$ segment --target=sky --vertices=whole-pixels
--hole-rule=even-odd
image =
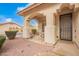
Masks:
[[[18,25],[23,26],[24,22],[24,21],[23,17],[17,14],[17,12],[21,11],[22,9],[26,8],[32,4],[26,3],[0,3],[0,23],[11,22],[17,23]],[[34,26],[35,25],[37,24],[35,20],[33,20],[29,23]]]

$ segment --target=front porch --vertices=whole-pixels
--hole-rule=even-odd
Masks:
[[[30,30],[29,21],[32,19],[37,19],[39,22],[38,30],[39,34],[43,33],[43,41],[47,43],[52,44],[54,45],[57,41],[62,39],[67,40],[71,40],[77,44],[79,47],[79,43],[77,42],[79,42],[78,37],[79,39],[78,35],[79,31],[78,29],[79,19],[79,10],[78,12],[79,8],[77,4],[36,4],[32,5],[32,6],[28,8],[23,10],[24,11],[19,12],[20,15],[24,16],[24,23],[23,34],[23,38],[30,38],[31,37]],[[30,8],[31,8],[33,9],[28,9]],[[34,8],[35,7],[37,8]],[[28,10],[28,13],[27,11]]]

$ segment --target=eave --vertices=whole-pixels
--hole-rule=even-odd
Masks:
[[[22,16],[26,15],[24,14],[26,13],[32,9],[42,4],[43,3],[35,3],[26,8],[17,13],[18,14]]]

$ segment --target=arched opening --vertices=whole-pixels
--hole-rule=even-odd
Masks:
[[[42,14],[36,13],[31,15],[30,14],[29,20],[30,18],[29,22],[30,26],[30,30],[33,35],[33,36],[37,36],[43,39],[44,41],[44,31],[46,23],[46,20],[44,15]]]
[[[30,29],[33,35],[34,34],[38,34],[38,27],[39,21],[36,19],[32,19],[29,21],[30,25]]]
[[[56,30],[59,32],[56,33],[58,38],[60,39],[67,40],[72,40],[73,38],[73,32],[72,34],[73,30],[72,32],[73,27],[72,22],[73,24],[73,14],[75,5],[67,4],[62,4],[58,10],[57,8],[57,13],[55,14],[56,18],[57,21],[55,21],[56,25],[57,30],[56,28]]]

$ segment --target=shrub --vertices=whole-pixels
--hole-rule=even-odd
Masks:
[[[32,33],[35,34],[36,34],[37,30],[36,29],[32,29]]]
[[[0,49],[2,47],[6,39],[6,37],[4,36],[0,36]]]
[[[9,40],[10,38],[10,40],[15,38],[16,34],[18,31],[5,31],[6,35],[8,38]]]

